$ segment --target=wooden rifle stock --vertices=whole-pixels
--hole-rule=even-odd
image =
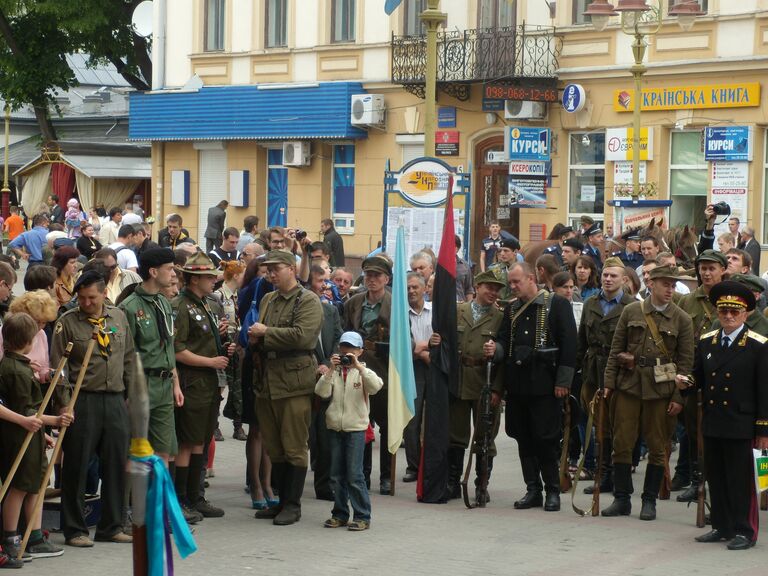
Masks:
[[[597,448],[598,450],[596,468],[594,477],[592,507],[591,512],[593,517],[599,516],[600,498],[600,489],[602,473],[604,464],[603,460],[604,426],[604,393],[602,389],[597,391],[596,400],[598,404],[597,409],[598,419],[596,428],[597,436]],[[589,448],[585,445],[584,449],[585,451]]]
[[[659,500],[669,500],[671,492],[671,484],[670,465],[669,465],[671,454],[671,440],[665,450],[664,477],[659,492]]]
[[[699,476],[699,481],[697,497],[697,503],[696,526],[702,529],[705,525],[705,516],[706,494],[704,467],[704,446],[702,426],[703,414],[703,394],[701,388],[699,388],[696,395],[697,405],[697,446],[698,462],[699,468],[697,472]]]
[[[562,493],[568,492],[571,488],[571,478],[568,472],[568,457],[570,437],[571,419],[570,398],[566,396],[565,401],[565,413],[562,440],[562,447],[559,472],[560,482],[560,489]]]

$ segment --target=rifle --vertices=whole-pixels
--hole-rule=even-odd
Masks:
[[[571,488],[571,478],[568,472],[568,456],[570,439],[571,419],[570,397],[565,397],[565,403],[562,446],[559,472],[560,482],[560,489],[562,493],[568,492]]]
[[[598,416],[596,430],[596,441],[598,450],[597,457],[596,468],[594,477],[592,505],[591,512],[593,517],[599,516],[600,489],[602,472],[604,463],[603,464],[604,449],[603,451],[604,437],[604,395],[602,389],[598,389],[595,398],[597,405],[597,414]],[[589,446],[584,446],[585,453]]]
[[[703,414],[703,393],[700,387],[697,390],[697,449],[699,468],[697,472],[699,476],[699,483],[697,497],[697,503],[696,526],[702,529],[705,525],[705,519],[706,493],[704,469],[704,447],[702,426]]]
[[[466,507],[470,509],[477,507],[485,507],[487,502],[487,490],[489,478],[489,457],[491,438],[495,422],[495,416],[492,404],[491,377],[493,363],[489,360],[486,364],[486,381],[478,401],[478,407],[468,463],[461,483],[463,499]],[[478,474],[477,497],[474,503],[470,502],[468,490],[468,481],[472,466],[472,457],[476,451],[479,465]]]

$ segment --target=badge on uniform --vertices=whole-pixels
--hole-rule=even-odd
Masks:
[[[55,334],[60,334],[63,330],[63,325],[60,323],[62,322],[57,322],[56,326],[55,327]]]
[[[145,314],[144,313],[143,309],[139,309],[138,311],[137,309],[136,315],[139,320],[143,319]]]

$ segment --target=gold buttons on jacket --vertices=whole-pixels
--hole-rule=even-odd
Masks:
[[[727,406],[728,404],[728,402],[727,401],[723,401],[723,406]]]
[[[725,392],[727,392],[730,390],[728,389],[730,388],[726,387],[724,389]]]
[[[731,374],[730,376],[730,373],[726,373],[725,376],[726,378],[730,378]]]
[[[710,400],[710,405],[714,405],[714,400]]]
[[[710,388],[710,390],[715,390],[715,386],[713,385],[711,385]]]
[[[716,376],[716,372],[712,372],[712,375],[713,377]]]

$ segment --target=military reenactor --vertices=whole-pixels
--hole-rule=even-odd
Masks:
[[[558,265],[563,269],[564,265],[563,254],[562,249],[565,241],[575,236],[572,226],[563,226],[560,230],[560,234],[556,244],[548,247],[544,250],[544,254],[552,254],[556,259]]]
[[[730,276],[729,280],[739,283],[747,287],[753,294],[757,302],[763,293],[763,282],[760,277],[750,274],[735,274]],[[768,337],[768,318],[761,314],[757,306],[749,313],[745,322],[746,326],[752,331],[763,336]],[[712,330],[720,328],[719,320],[716,319],[712,325]]]
[[[226,383],[225,370],[229,362],[229,350],[222,345],[220,332],[226,330],[226,325],[220,325],[216,314],[211,310],[209,297],[213,291],[218,271],[209,257],[200,251],[189,257],[179,271],[184,277],[184,287],[172,303],[175,319],[175,336],[173,341],[177,371],[184,403],[176,409],[175,420],[178,445],[175,481],[176,493],[186,517],[197,515],[197,521],[204,517],[221,517],[225,512],[204,499],[200,493],[200,475],[204,465],[204,448],[209,444],[214,432],[221,397],[219,386],[222,381]]]
[[[744,550],[753,547],[757,538],[757,498],[754,475],[753,445],[758,450],[768,449],[768,396],[765,392],[765,375],[768,371],[767,338],[749,329],[746,323],[748,315],[755,309],[755,296],[749,288],[739,282],[723,281],[709,291],[710,302],[716,306],[720,328],[702,334],[699,341],[691,380],[684,376],[677,376],[677,384],[686,394],[701,389],[703,415],[702,428],[706,474],[710,489],[712,531],[696,537],[696,541],[705,543],[727,541],[728,550]]]
[[[122,311],[105,303],[107,291],[103,276],[90,270],[80,276],[73,289],[78,298],[78,306],[62,315],[55,324],[50,356],[51,366],[57,366],[69,341],[74,344],[65,368],[72,385],[80,372],[89,342],[97,329],[97,343],[92,355],[74,408],[75,420],[64,439],[62,473],[62,528],[67,546],[93,547],[84,513],[85,499],[84,489],[92,455],[98,455],[101,483],[101,516],[96,530],[95,541],[129,543],[133,538],[123,532],[122,512],[126,464],[130,437],[130,426],[125,401],[126,387],[134,383],[136,366],[133,340],[128,322]],[[71,386],[58,386],[55,401],[61,413],[65,411],[71,395]]]
[[[723,280],[728,265],[724,253],[706,249],[694,260],[700,284],[692,293],[682,296],[678,303],[679,307],[691,317],[693,323],[694,341],[697,346],[701,334],[711,330],[716,319],[715,309],[708,298],[711,288]],[[685,399],[684,411],[679,418],[685,427],[685,438],[678,457],[678,461],[672,481],[671,490],[676,491],[687,487],[676,499],[680,502],[694,501],[697,497],[701,477],[698,459],[697,440],[698,430],[696,401],[693,397]]]
[[[622,312],[627,305],[635,301],[631,295],[623,291],[624,266],[621,260],[612,256],[606,260],[601,277],[602,287],[598,294],[587,299],[584,304],[578,334],[577,356],[582,372],[581,404],[587,408],[598,390],[604,390],[604,373],[611,347],[612,339]],[[612,445],[610,438],[610,424],[603,423],[604,436],[603,445],[599,447],[602,453],[602,462],[600,492],[611,492],[613,488],[611,459]],[[592,493],[594,486],[590,485],[585,488],[584,493]],[[608,409],[603,412],[608,416]]]
[[[639,229],[632,229],[624,233],[621,237],[625,241],[625,246],[624,250],[612,253],[612,256],[618,257],[627,266],[631,266],[632,268],[636,268],[642,264],[644,259],[640,251],[640,241],[641,237],[639,233]]]
[[[507,434],[517,440],[523,475],[527,490],[525,496],[513,504],[516,509],[524,509],[543,506],[545,511],[559,511],[560,505],[559,465],[558,461],[561,432],[562,401],[567,398],[575,371],[577,330],[570,303],[566,299],[537,288],[535,273],[529,263],[513,263],[509,273],[509,281],[512,294],[516,299],[505,308],[504,315],[495,343],[485,343],[484,350],[486,357],[495,354],[497,346],[501,346],[505,363],[504,384],[506,389],[507,401],[505,426]],[[542,499],[542,479],[547,498]]]
[[[521,247],[519,241],[515,238],[506,238],[501,241],[497,250],[497,262],[489,268],[496,278],[505,284],[501,291],[499,297],[502,300],[509,300],[511,296],[511,292],[509,284],[508,274],[511,266],[517,262],[517,253]]]
[[[688,315],[672,302],[678,275],[677,270],[670,266],[658,266],[651,271],[648,280],[650,296],[642,302],[634,302],[624,308],[615,331],[605,371],[605,393],[607,398],[612,398],[610,406],[613,447],[614,485],[614,499],[611,505],[602,511],[603,516],[629,515],[631,511],[632,480],[631,476],[632,454],[639,432],[648,446],[648,459],[642,496],[641,520],[654,520],[656,516],[656,500],[665,474],[666,448],[670,439],[675,418],[683,409],[683,399],[675,384],[675,374],[688,374],[692,368],[694,347],[692,323]]]
[[[590,257],[594,262],[599,274],[601,271],[603,266],[602,255],[603,232],[598,223],[594,223],[582,234],[586,242],[583,252],[583,254]]]
[[[479,401],[486,382],[486,364],[494,358],[485,354],[484,345],[496,338],[504,316],[495,304],[504,285],[492,272],[486,271],[475,276],[476,297],[473,302],[459,304],[457,311],[461,373],[459,380],[458,397],[451,396],[449,407],[450,428],[448,498],[457,498],[461,496],[460,478],[463,471],[464,451],[469,447],[472,424],[478,421]],[[496,426],[491,432],[491,437],[495,438],[498,432],[500,402],[504,389],[501,370],[495,369],[492,378],[492,394]],[[491,442],[488,463],[488,477],[493,467],[493,459],[496,455],[495,443]],[[439,346],[440,334],[433,333],[429,346]],[[480,461],[476,465],[476,487],[478,486],[480,474]],[[480,429],[475,431],[476,435],[483,433]]]
[[[371,419],[379,426],[381,447],[380,452],[380,494],[390,494],[391,488],[390,474],[391,470],[391,459],[387,448],[388,358],[389,332],[391,309],[391,293],[386,288],[392,276],[392,267],[388,258],[381,255],[374,255],[365,259],[362,264],[365,292],[354,295],[344,304],[345,331],[354,331],[360,333],[364,340],[364,351],[361,357],[361,361],[383,378],[384,386],[371,400]]]
[[[575,263],[579,255],[581,255],[584,249],[584,246],[580,240],[576,237],[567,239],[563,242],[562,251],[563,267],[563,271],[570,271]]]
[[[272,462],[272,483],[279,490],[280,503],[255,513],[256,518],[273,519],[274,525],[291,525],[301,519],[301,499],[309,463],[308,448],[311,408],[318,366],[315,351],[324,316],[320,300],[314,292],[304,289],[296,279],[297,266],[294,254],[281,250],[272,250],[266,255],[267,277],[276,290],[263,297],[260,307],[259,321],[251,326],[248,333],[257,355],[255,359],[254,388],[256,399],[256,411],[265,447]]]

